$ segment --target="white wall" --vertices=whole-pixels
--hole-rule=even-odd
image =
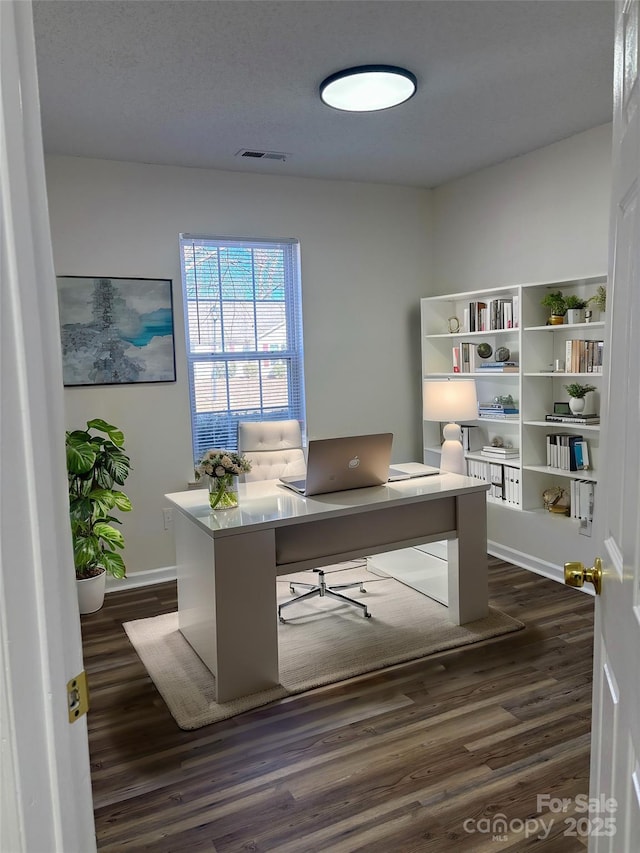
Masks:
[[[611,184],[611,125],[607,124],[433,190],[433,293],[443,293],[513,284],[606,274],[608,266],[608,228]],[[489,506],[488,540],[502,544],[501,556],[558,577],[558,566],[569,560],[581,560],[592,566],[594,540],[572,533],[562,520],[545,514],[535,515]]]
[[[182,490],[192,474],[188,387],[186,376],[178,239],[179,232],[231,236],[297,237],[301,244],[307,416],[310,437],[391,430],[394,434],[394,461],[421,458],[419,298],[430,293],[430,191],[390,186],[314,180],[123,163],[54,156],[47,158],[46,167],[56,275],[173,278],[176,335],[177,383],[65,389],[67,428],[81,428],[89,418],[102,417],[123,429],[134,469],[125,487],[134,504],[134,512],[123,517],[128,573],[174,565],[172,532],[163,530],[163,493]]]
[[[443,186],[433,191],[434,294],[503,285],[577,277],[606,272],[607,262],[611,167],[611,125],[607,124]]]

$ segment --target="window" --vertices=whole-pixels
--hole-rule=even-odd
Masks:
[[[183,234],[180,241],[194,458],[198,459],[206,449],[237,449],[237,425],[239,420],[273,420],[294,418],[300,421],[304,435],[305,419],[300,268],[298,241],[291,239],[280,240],[209,238]]]

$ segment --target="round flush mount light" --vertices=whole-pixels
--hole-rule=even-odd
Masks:
[[[347,69],[331,75],[322,82],[319,89],[321,99],[325,104],[340,110],[359,112],[383,110],[405,102],[415,94],[417,86],[417,79],[412,73],[400,67],[385,65],[367,65]]]

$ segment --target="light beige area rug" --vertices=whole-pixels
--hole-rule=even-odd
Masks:
[[[447,608],[394,579],[376,577],[361,568],[341,571],[326,577],[329,582],[342,583],[363,578],[367,592],[362,594],[358,588],[345,591],[348,595],[365,600],[373,618],[364,618],[360,609],[329,598],[313,598],[292,606],[284,612],[288,622],[279,625],[279,658],[281,686],[220,705],[214,701],[215,679],[179,632],[177,612],[125,623],[126,633],[179,726],[189,730],[222,720],[281,698],[386,667],[512,632],[524,627],[522,623],[491,607],[487,618],[456,627],[447,620]],[[289,580],[295,578],[310,583],[316,576],[310,572],[277,579],[278,601],[290,598]]]

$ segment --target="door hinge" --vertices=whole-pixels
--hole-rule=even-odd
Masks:
[[[89,711],[89,694],[86,673],[84,670],[82,672],[67,683],[68,710],[69,716],[69,722],[72,723]]]

